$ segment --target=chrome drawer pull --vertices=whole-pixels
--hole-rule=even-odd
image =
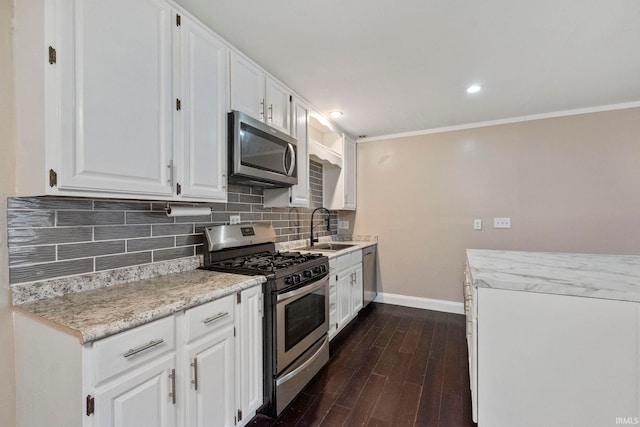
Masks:
[[[158,340],[152,341],[137,348],[131,349],[126,353],[124,355],[125,358],[127,358],[134,355],[151,348],[161,344],[164,343],[164,339],[160,339]]]
[[[204,324],[208,324],[224,317],[229,315],[229,313],[227,312],[221,312],[213,316],[207,318],[202,321]]]

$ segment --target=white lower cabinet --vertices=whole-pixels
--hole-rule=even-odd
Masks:
[[[505,426],[600,426],[620,424],[627,416],[632,420],[640,414],[640,395],[638,389],[640,374],[640,359],[638,351],[640,347],[640,304],[633,302],[485,288],[472,288],[469,294],[471,305],[467,313],[471,321],[468,334],[471,382],[474,402],[474,414],[480,427]]]
[[[16,364],[17,425],[21,427],[47,427],[51,426],[80,427],[197,427],[242,426],[250,420],[263,402],[262,289],[257,286],[91,343],[80,345],[75,337],[19,312],[14,313]]]
[[[173,401],[173,392],[176,362],[175,355],[170,355],[152,363],[146,364],[134,371],[120,376],[97,389],[93,397],[94,405],[95,421],[94,426],[99,427],[171,427],[177,425],[176,406]]]
[[[352,320],[356,317],[357,313],[362,309],[363,301],[362,250],[357,250],[343,255],[338,256],[330,260],[330,326],[329,335],[330,339],[341,330]],[[332,298],[335,304],[332,306]]]

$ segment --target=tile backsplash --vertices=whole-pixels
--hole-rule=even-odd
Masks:
[[[311,208],[264,208],[262,189],[229,184],[228,203],[187,203],[187,205],[212,207],[212,214],[195,217],[166,217],[164,210],[166,202],[50,197],[9,198],[7,211],[10,281],[13,284],[100,271],[191,256],[202,252],[202,229],[206,226],[228,224],[230,215],[240,215],[242,223],[271,222],[276,232],[278,242],[282,242],[309,238],[311,210],[322,205],[322,164],[310,161]],[[337,213],[330,216],[331,231],[321,227],[316,228],[321,236],[337,234]],[[318,212],[316,219],[326,218],[326,214]]]

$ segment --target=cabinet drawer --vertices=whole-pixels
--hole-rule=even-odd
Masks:
[[[352,266],[352,255],[353,254],[349,253],[348,254],[340,255],[340,256],[336,258],[336,265],[337,269],[336,273],[339,274]]]
[[[175,327],[174,316],[170,316],[109,337],[95,342],[92,351],[95,370],[95,382],[99,383],[115,375],[140,365],[162,354],[175,350]]]
[[[363,257],[362,254],[362,250],[360,249],[351,253],[352,266],[362,262]]]
[[[225,325],[234,324],[235,301],[236,295],[232,294],[222,298],[199,306],[186,311],[185,315],[186,319],[187,331],[186,340],[190,342]]]

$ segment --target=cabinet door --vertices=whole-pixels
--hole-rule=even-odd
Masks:
[[[173,194],[168,180],[172,127],[172,32],[170,23],[171,11],[168,4],[160,0],[132,0],[88,1],[76,0],[65,4],[60,14],[61,20],[57,67],[59,90],[60,152],[53,154],[59,156],[58,185],[60,189],[75,189],[166,196]]]
[[[250,420],[255,412],[263,403],[263,307],[262,288],[258,286],[242,291],[241,296],[241,302],[238,307],[240,311],[238,317],[238,324],[240,363],[238,371],[240,388],[237,393],[242,414],[241,425]]]
[[[351,300],[352,296],[352,277],[351,273],[352,271],[350,268],[343,271],[338,274],[337,292],[338,304],[338,328],[339,330],[351,320],[352,309],[352,304]]]
[[[298,184],[291,187],[291,206],[309,207],[309,161],[307,149],[308,145],[308,107],[296,99],[293,106],[293,116],[294,136],[297,140],[297,170]]]
[[[335,262],[335,258],[330,259],[330,270],[329,293],[329,334],[330,340],[337,333],[338,325],[338,293],[337,289],[338,285],[338,277],[336,273]]]
[[[264,121],[265,107],[265,75],[256,65],[240,56],[232,51],[230,55],[230,79],[231,109],[243,112],[259,120]]]
[[[344,172],[344,208],[350,210],[356,210],[356,180],[357,172],[356,149],[356,145],[354,140],[346,135],[344,135],[344,160],[343,164]]]
[[[177,140],[176,168],[180,168],[178,183],[181,187],[182,197],[188,198],[226,201],[226,111],[227,65],[228,49],[210,30],[189,19],[182,19],[182,25],[176,29],[180,42],[180,73],[182,77],[178,90],[181,101],[181,110],[175,114],[181,119],[182,131]]]
[[[191,369],[190,377],[185,381],[190,381],[190,389],[187,395],[186,413],[187,425],[191,427],[211,427],[234,426],[235,404],[234,372],[235,367],[234,362],[235,355],[234,330],[232,324],[219,329],[204,338],[197,343],[188,347],[188,359]]]
[[[173,386],[175,379],[170,376],[175,375],[175,356],[173,355],[155,363],[148,363],[143,368],[121,375],[97,390],[95,394],[95,427],[171,427],[176,425],[176,411],[173,398],[170,394],[175,390]]]
[[[363,270],[362,263],[357,263],[354,267],[352,271],[353,276],[352,297],[352,313],[354,316],[362,309],[363,303]]]
[[[278,82],[268,77],[266,79],[266,103],[265,107],[266,121],[268,124],[277,128],[288,134],[291,134],[291,124],[290,120],[291,104],[291,95],[286,87],[285,87]]]

